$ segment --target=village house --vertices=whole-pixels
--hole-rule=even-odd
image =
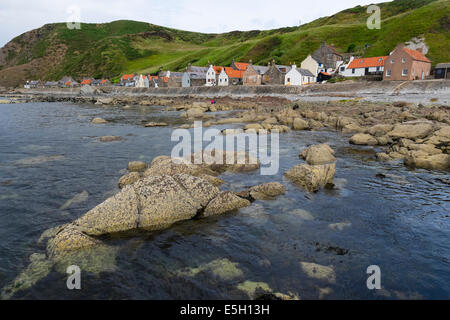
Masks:
[[[435,79],[449,79],[450,77],[450,63],[441,63],[436,65],[434,72]]]
[[[334,73],[337,68],[342,64],[344,60],[343,55],[336,50],[333,45],[331,46],[327,45],[325,41],[323,41],[320,47],[312,54],[312,58],[324,65],[323,66],[325,70],[321,71],[323,72]]]
[[[169,78],[164,76],[165,77],[159,76],[158,77],[158,88],[164,88],[169,86]]]
[[[298,69],[296,65],[294,63],[290,69],[290,70],[285,76],[284,85],[289,86],[299,86],[308,84],[316,82],[316,78],[315,77],[309,70],[303,69]]]
[[[326,72],[325,65],[321,62],[320,62],[314,58],[310,55],[309,55],[302,61],[301,65],[301,69],[309,70],[315,77],[318,77],[319,73],[322,72]]]
[[[190,72],[186,71],[183,75],[182,80],[182,87],[187,87],[204,86],[206,81],[206,72]]]
[[[164,71],[160,71],[158,75],[158,87],[182,87],[182,83],[183,75],[184,73],[180,72]]]
[[[362,58],[356,59],[353,56],[350,60],[349,64],[346,66],[340,66],[339,74],[345,77],[359,77],[371,75],[383,75],[385,62],[388,56],[381,56],[379,57]]]
[[[224,69],[226,74],[228,77],[228,84],[231,85],[242,85],[243,81],[243,76],[245,72],[245,70],[241,69],[242,70],[237,70],[232,67],[225,67]]]
[[[111,82],[107,79],[102,79],[100,82],[99,86],[110,86],[111,84]]]
[[[150,86],[150,82],[148,77],[141,74],[138,78],[137,82],[135,83],[135,87],[138,88],[149,88]]]
[[[159,78],[158,76],[149,76],[150,87],[158,88],[158,84]]]
[[[226,71],[225,72],[225,68],[223,68],[220,73],[218,77],[218,80],[217,85],[220,86],[228,86],[229,84],[229,77]]]
[[[41,84],[40,81],[33,80],[31,81],[26,81],[26,82],[24,86],[25,90],[26,89],[38,88]]]
[[[269,68],[270,67],[264,66],[257,66],[253,65],[250,61],[250,63],[247,68],[243,75],[243,85],[246,86],[257,86],[262,85],[262,78]]]
[[[81,86],[89,85],[92,85],[93,83],[93,79],[84,79],[83,81],[82,79]]]
[[[431,65],[432,64],[430,60],[422,54],[421,49],[417,50],[408,49],[404,44],[399,44],[386,60],[383,80],[403,81],[408,80],[423,80],[430,75]]]
[[[73,80],[74,81],[69,81],[64,84],[63,87],[70,88],[78,87],[80,84],[77,82]]]
[[[320,81],[324,78],[331,77],[338,69],[343,63],[344,59],[343,55],[338,52],[333,46],[329,46],[323,41],[321,45],[312,55],[308,55],[306,59],[301,63],[301,69],[305,69],[308,70],[317,77],[317,81]],[[320,73],[324,73],[321,76]]]
[[[218,81],[218,77],[219,75],[222,71],[223,67],[210,65],[206,73],[206,86],[216,86]]]
[[[134,74],[126,74],[122,76],[120,80],[120,86],[130,87],[134,87],[135,85],[135,81],[138,79],[136,79]]]
[[[71,84],[76,82],[72,77],[68,76],[64,76],[64,78],[63,76],[59,82],[59,84],[61,87],[65,87],[69,86],[66,84]]]
[[[282,65],[277,65],[275,64],[275,60],[273,60],[272,63],[269,63],[268,69],[264,74],[262,78],[262,83],[268,85],[285,85],[285,77],[287,73],[291,70],[291,67]]]
[[[245,72],[247,69],[249,65],[249,63],[237,62],[235,62],[234,59],[231,65],[231,68],[235,69],[233,70],[241,71]]]

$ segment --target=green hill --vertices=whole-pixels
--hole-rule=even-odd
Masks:
[[[359,6],[345,10],[332,16],[321,18],[302,26],[263,31],[232,32],[221,34],[205,34],[171,29],[142,22],[128,21],[117,21],[105,24],[82,24],[81,30],[69,30],[65,23],[57,24],[50,24],[18,36],[0,50],[0,85],[7,86],[19,85],[26,79],[35,79],[49,80],[58,79],[65,75],[71,75],[75,77],[116,78],[123,73],[142,72],[155,73],[161,68],[177,71],[184,70],[187,64],[205,65],[209,62],[220,65],[229,65],[233,59],[243,61],[253,60],[254,64],[266,64],[273,59],[279,64],[287,64],[294,61],[298,63],[317,48],[323,40],[334,45],[340,52],[368,56],[387,55],[398,43],[408,41],[415,37],[424,37],[427,45],[430,49],[427,55],[434,63],[450,61],[450,0],[396,0],[392,2],[378,4],[381,8],[382,22],[380,30],[369,30],[366,25],[367,18],[366,7]]]

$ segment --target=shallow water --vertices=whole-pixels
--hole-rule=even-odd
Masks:
[[[112,238],[106,241],[111,250],[98,251],[111,259],[99,259],[99,265],[82,273],[82,291],[69,291],[66,287],[66,276],[56,267],[32,288],[16,293],[14,299],[249,299],[242,284],[248,281],[266,283],[274,292],[291,293],[305,299],[379,299],[450,298],[450,201],[449,186],[439,179],[450,179],[447,173],[408,170],[400,164],[376,163],[371,149],[350,147],[347,138],[335,132],[321,131],[317,132],[294,132],[280,136],[281,171],[275,176],[261,176],[258,172],[246,174],[225,174],[221,176],[227,183],[223,188],[235,190],[270,181],[280,181],[288,187],[287,194],[272,201],[257,201],[250,207],[221,217],[180,223],[165,231],[139,234],[133,237]],[[10,283],[28,266],[30,254],[46,250],[37,240],[45,230],[74,220],[118,191],[117,183],[129,161],[137,160],[150,161],[158,155],[170,155],[174,143],[169,141],[173,128],[144,128],[142,124],[151,121],[163,121],[172,124],[182,124],[178,112],[162,112],[163,107],[136,107],[130,110],[58,103],[34,103],[28,104],[0,105],[0,288]],[[310,194],[291,184],[283,178],[283,173],[300,162],[298,155],[303,147],[317,143],[329,143],[336,151],[337,162],[336,189]],[[371,265],[381,266],[383,291],[368,291],[366,268]],[[310,275],[301,265],[306,262],[332,267],[333,279],[319,279]],[[123,136],[123,142],[98,143],[98,137],[107,136]],[[98,116],[112,121],[106,125],[92,125],[89,120]],[[344,249],[344,256],[329,247]]]

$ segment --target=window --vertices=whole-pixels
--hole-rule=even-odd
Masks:
[[[403,69],[402,72],[402,76],[407,76],[408,74],[408,69]]]
[[[345,71],[345,67],[341,67],[340,69],[342,73],[343,72]]]
[[[289,77],[287,80],[290,84],[291,81]]]
[[[395,62],[395,60],[393,59],[389,61],[391,62],[389,63],[394,64]]]
[[[357,69],[352,69],[352,74],[355,74],[356,70]]]
[[[378,73],[380,71],[380,67],[377,67],[376,70]]]
[[[406,63],[406,59],[404,58],[402,58],[402,63]]]
[[[391,70],[387,70],[386,72],[386,76],[389,77],[391,76],[391,72],[393,72]]]

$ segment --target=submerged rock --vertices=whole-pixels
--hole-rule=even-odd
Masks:
[[[102,118],[95,118],[90,122],[93,124],[107,124],[108,122],[108,121]]]
[[[122,141],[123,139],[122,137],[116,136],[104,136],[99,139],[99,141],[103,143],[112,142]]]
[[[31,255],[30,259],[30,263],[26,269],[21,272],[11,284],[4,287],[1,292],[0,296],[1,300],[7,300],[12,298],[17,292],[21,291],[26,290],[32,287],[40,280],[46,277],[50,272],[54,263],[46,258],[45,254],[36,254],[38,253]]]
[[[301,266],[302,270],[306,273],[308,277],[313,278],[318,280],[322,280],[326,281],[330,283],[335,283],[336,281],[336,275],[333,267],[329,266],[325,266],[313,263],[303,262],[301,262]]]
[[[269,294],[273,292],[271,288],[267,283],[261,282],[245,281],[245,282],[238,285],[237,289],[246,293],[250,299],[254,299],[258,296],[260,296],[265,293]]]
[[[224,258],[222,259],[218,259],[201,266],[184,270],[178,273],[184,276],[194,277],[202,273],[209,273],[225,281],[229,281],[234,279],[243,277],[244,274],[242,270],[238,268],[238,264],[230,261],[229,259]]]
[[[50,156],[40,156],[28,158],[17,161],[13,163],[18,166],[28,166],[37,165],[49,162],[58,161],[64,159],[65,157],[61,155],[52,155]]]
[[[65,210],[69,208],[72,204],[75,204],[84,202],[88,199],[89,195],[90,194],[86,191],[84,191],[79,194],[78,194],[71,199],[67,201],[64,205],[60,207],[60,210]]]

